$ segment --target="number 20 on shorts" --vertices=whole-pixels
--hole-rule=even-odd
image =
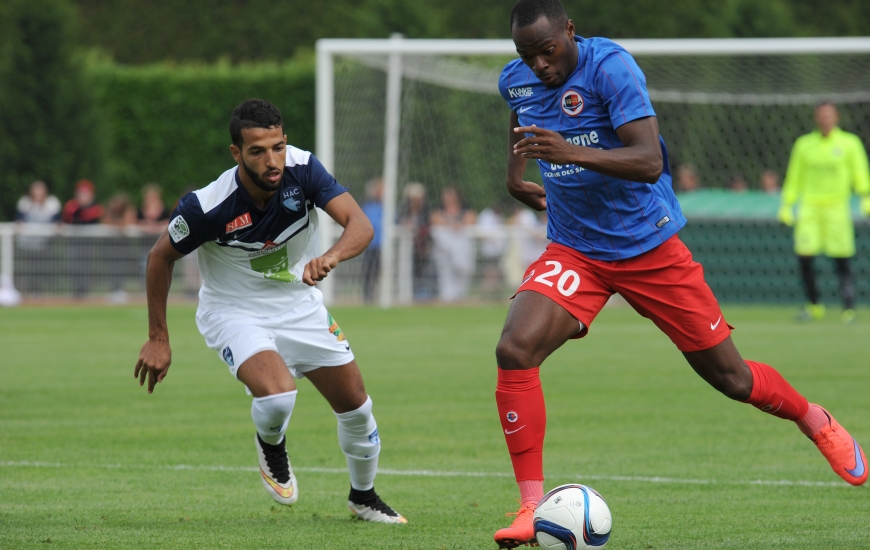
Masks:
[[[572,270],[565,270],[563,273],[563,267],[561,263],[557,261],[546,261],[545,265],[552,268],[551,270],[541,274],[534,278],[534,281],[545,285],[552,288],[554,284],[552,279],[561,273],[555,285],[557,289],[562,295],[568,297],[574,294],[579,287],[581,282],[579,274]]]

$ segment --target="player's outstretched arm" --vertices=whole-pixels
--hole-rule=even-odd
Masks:
[[[543,187],[533,182],[525,181],[523,178],[528,158],[514,153],[516,144],[522,139],[523,135],[512,130],[519,126],[518,116],[515,111],[511,111],[508,138],[507,172],[506,177],[506,184],[509,192],[514,198],[535,210],[541,211],[546,209],[546,202],[545,191]]]
[[[624,147],[607,150],[568,143],[561,135],[556,132],[534,126],[514,128],[514,132],[521,137],[526,133],[535,134],[529,137],[524,137],[515,144],[513,154],[519,157],[540,159],[556,164],[573,164],[592,171],[626,180],[648,183],[656,183],[663,172],[663,160],[656,117],[651,116],[628,122],[615,130]]]
[[[164,230],[156,243],[149,253],[146,268],[146,287],[149,318],[149,340],[142,346],[134,372],[134,377],[139,379],[140,387],[148,380],[148,394],[152,393],[156,384],[164,379],[171,362],[171,352],[166,317],[166,307],[174,263],[183,256],[171,245],[168,231]]]
[[[304,268],[302,281],[306,284],[314,287],[317,282],[322,280],[341,262],[352,258],[362,253],[370,243],[374,235],[374,230],[369,220],[357,203],[349,193],[342,193],[328,202],[324,209],[328,215],[345,229],[336,244],[320,257],[312,259]]]

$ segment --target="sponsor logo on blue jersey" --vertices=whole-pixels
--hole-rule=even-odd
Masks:
[[[511,98],[529,97],[533,95],[533,91],[532,87],[528,86],[529,87],[521,87],[509,88],[508,91]]]

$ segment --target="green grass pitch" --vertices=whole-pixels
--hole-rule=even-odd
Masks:
[[[377,490],[411,521],[407,526],[373,525],[351,520],[344,505],[349,485],[331,411],[309,383],[303,380],[288,434],[288,445],[300,484],[300,500],[292,509],[278,506],[264,493],[257,474],[249,398],[196,331],[192,306],[170,308],[173,367],[151,397],[132,379],[133,366],[147,330],[145,308],[25,308],[0,312],[0,548],[68,548],[495,549],[491,533],[510,522],[503,514],[516,508],[517,494],[493,399],[495,379],[494,351],[506,308],[334,309],[333,313],[352,343],[374,403],[383,443]],[[615,517],[611,549],[853,549],[870,547],[870,494],[867,487],[851,488],[834,475],[811,443],[792,425],[725,398],[703,384],[664,335],[628,308],[607,308],[584,340],[571,342],[546,362],[542,371],[549,421],[545,453],[546,487],[575,481],[589,484],[605,496]],[[743,356],[774,364],[807,397],[828,407],[862,444],[870,449],[870,368],[868,362],[870,311],[849,327],[833,318],[802,326],[791,321],[794,310],[780,308],[727,308],[725,312]]]

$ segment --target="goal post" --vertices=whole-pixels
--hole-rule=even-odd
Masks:
[[[325,166],[363,202],[365,182],[375,177],[383,180],[383,222],[377,302],[382,308],[413,301],[411,255],[413,237],[399,221],[403,191],[410,182],[422,182],[430,202],[447,186],[459,187],[468,205],[477,211],[503,200],[507,108],[497,91],[497,78],[504,63],[517,56],[512,40],[440,40],[406,39],[397,34],[388,39],[324,39],[317,41],[316,114],[316,153]],[[841,106],[844,128],[870,141],[870,38],[853,38],[629,39],[616,41],[634,55],[646,75],[648,87],[671,157],[672,167],[693,166],[707,187],[724,187],[730,179],[742,177],[753,181],[767,168],[782,174],[793,139],[812,129],[812,106],[825,99]],[[366,268],[356,259],[322,284],[328,302],[358,302]],[[330,246],[339,234],[333,222],[322,215],[322,246]],[[470,229],[477,243],[493,236],[483,228]]]

